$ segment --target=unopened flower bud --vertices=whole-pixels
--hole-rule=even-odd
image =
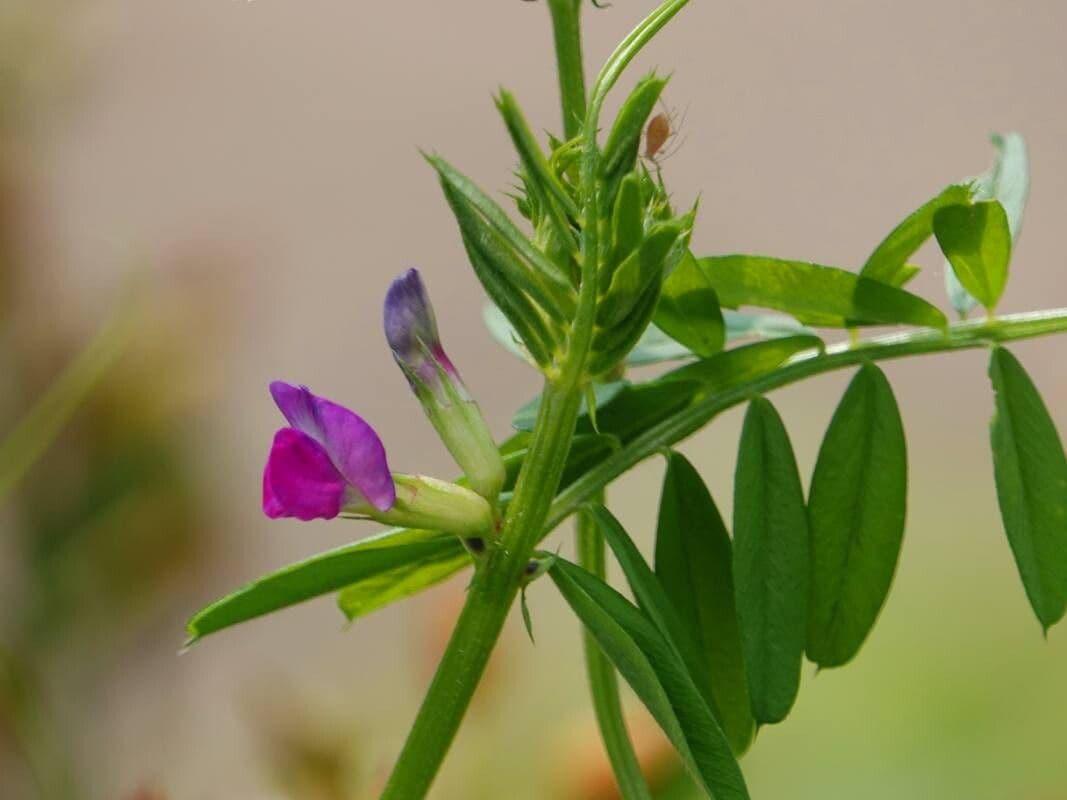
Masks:
[[[418,271],[410,268],[394,281],[387,294],[384,305],[384,327],[387,340],[395,358],[439,435],[477,493],[495,503],[505,480],[504,465],[487,425],[476,403],[470,396],[457,371],[441,345],[433,309]]]

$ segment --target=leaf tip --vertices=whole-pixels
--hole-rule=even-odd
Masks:
[[[443,173],[444,169],[444,161],[440,156],[433,152],[420,147],[418,150],[419,153],[427,163],[439,173]]]

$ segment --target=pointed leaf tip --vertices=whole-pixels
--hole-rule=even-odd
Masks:
[[[1046,635],[1049,628],[1060,620],[1067,609],[1067,461],[1057,429],[1036,387],[1018,360],[1005,348],[997,347],[992,350],[989,372],[995,393],[996,409],[990,428],[997,495],[1004,527],[1029,601]]]
[[[1006,286],[1012,243],[1008,219],[1004,208],[996,199],[968,205],[958,204],[942,208],[934,216],[934,233],[941,248],[963,288],[991,312],[995,308]]]

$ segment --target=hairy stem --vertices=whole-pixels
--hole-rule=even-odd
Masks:
[[[651,800],[651,795],[641,770],[626,727],[620,698],[617,673],[588,630],[583,631],[583,642],[587,676],[594,708],[603,743],[617,781],[622,800]],[[606,549],[603,535],[595,522],[588,513],[579,512],[577,519],[577,547],[579,564],[588,571],[602,579],[606,579]],[[605,495],[602,490],[593,494],[596,501],[603,501]]]
[[[565,138],[572,139],[581,132],[586,110],[586,93],[580,30],[580,12],[582,0],[548,0],[548,7],[551,15],[558,71],[562,116]]]
[[[547,384],[527,462],[522,471],[499,540],[491,545],[468,590],[466,602],[439,666],[382,797],[397,800],[414,800],[425,796],[449,748],[482,675],[519,588],[528,560],[543,526],[560,479],[580,405],[581,393],[576,387]]]

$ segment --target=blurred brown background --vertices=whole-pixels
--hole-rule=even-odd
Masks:
[[[0,512],[0,633],[31,675],[50,732],[29,737],[71,777],[53,796],[99,798],[368,797],[400,745],[461,599],[463,579],[345,629],[329,598],[212,637],[179,659],[183,621],[194,609],[262,572],[370,532],[354,523],[269,522],[259,513],[260,469],[279,418],[265,390],[272,378],[301,382],[360,411],[382,433],[395,468],[450,477],[454,470],[389,356],[379,329],[380,300],[391,278],[410,264],[423,268],[449,351],[502,438],[513,410],[538,390],[534,374],[493,345],[480,323],[481,296],[436,183],[415,148],[436,149],[491,190],[506,189],[514,159],[489,97],[499,84],[514,91],[537,128],[559,127],[547,13],[541,4],[506,0],[415,0],[390,3],[276,0],[0,0],[0,106],[5,417],[16,417],[117,303],[133,273],[149,288],[152,316],[131,352]],[[895,222],[948,183],[984,170],[992,157],[989,132],[1016,130],[1026,134],[1035,178],[1004,312],[1067,304],[1062,219],[1067,208],[1067,5],[1060,1],[693,2],[623,80],[624,87],[650,66],[674,73],[666,98],[685,115],[684,144],[663,170],[681,204],[701,196],[697,251],[761,252],[856,268]],[[986,436],[991,403],[981,352],[889,365],[909,434],[912,479],[908,534],[895,588],[871,639],[852,666],[806,679],[795,713],[783,726],[763,731],[744,765],[756,798],[1067,798],[1067,637],[1061,624],[1045,641],[1028,608],[997,517]],[[597,746],[584,691],[576,629],[546,583],[531,591],[537,647],[513,624],[491,678],[437,785],[441,799],[589,797]],[[775,396],[808,474],[823,430],[848,376],[837,374]],[[727,514],[739,417],[731,413],[685,445]],[[93,528],[90,548],[63,549],[62,569],[36,568],[40,537],[64,538],[100,507],[91,478],[117,458],[121,504]],[[662,465],[650,462],[612,488],[613,506],[648,546]],[[590,72],[653,3],[619,0],[585,14]],[[1063,340],[1017,346],[1062,427],[1067,425]],[[0,797],[38,797],[19,760],[0,755]],[[916,290],[944,304],[940,258],[926,249]],[[72,586],[62,601],[38,602],[57,585]]]

